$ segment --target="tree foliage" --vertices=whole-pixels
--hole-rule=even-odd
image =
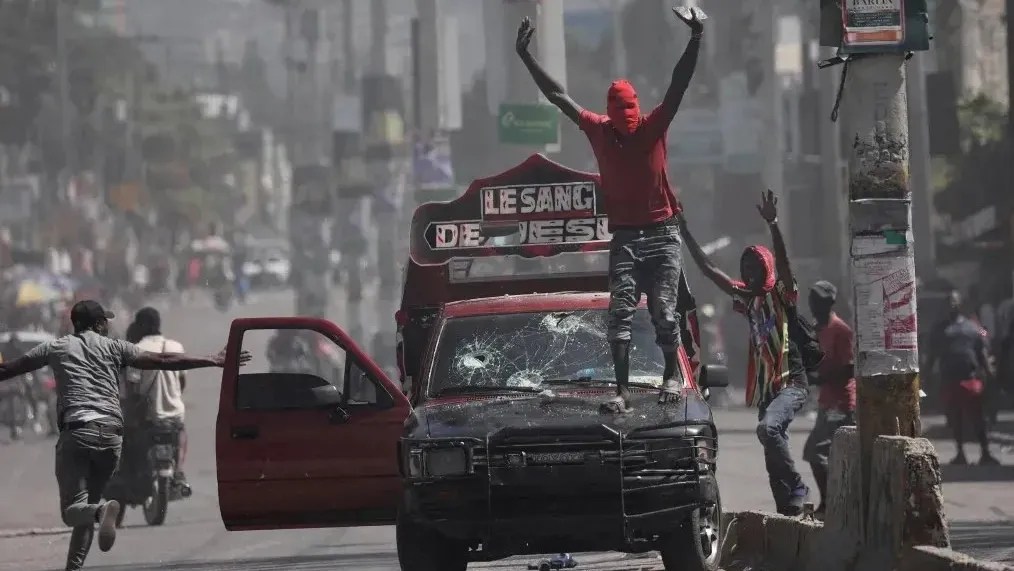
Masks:
[[[936,206],[939,211],[959,220],[971,215],[988,205],[1004,206],[1011,201],[1011,192],[1005,192],[1011,181],[1010,173],[1011,145],[1007,135],[1007,122],[1008,112],[1005,106],[981,94],[962,101],[958,108],[962,152],[948,159],[946,165],[937,170],[946,174],[943,190],[937,195]]]

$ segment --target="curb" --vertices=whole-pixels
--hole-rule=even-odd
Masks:
[[[65,527],[59,528],[42,528],[24,529],[0,530],[0,539],[6,539],[33,536],[43,536],[69,534],[73,528]]]

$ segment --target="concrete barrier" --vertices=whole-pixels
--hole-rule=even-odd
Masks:
[[[768,569],[779,571],[806,571],[816,544],[817,535],[822,526],[821,522],[814,520],[804,520],[763,512],[741,512],[730,514],[722,552],[721,567],[729,571],[751,569],[755,570]]]
[[[901,559],[899,571],[1014,571],[1014,566],[999,563],[979,561],[968,556],[948,549],[926,546],[920,546],[907,549]]]
[[[859,462],[859,437],[854,427],[840,429],[835,435],[830,458],[829,496],[825,523],[760,512],[744,512],[729,514],[721,565],[728,570],[815,571],[1014,571],[1010,566],[979,561],[947,549],[949,541],[943,510],[939,463],[931,443],[927,439],[890,436],[878,437],[874,444],[868,508],[864,505],[861,486],[862,474]]]
[[[855,426],[840,428],[834,435],[829,460],[828,496],[823,528],[818,534],[816,541],[817,547],[812,555],[811,567],[829,571],[848,571],[853,568],[862,548],[864,540],[865,512],[863,502],[859,436]]]
[[[874,442],[870,474],[870,490],[863,555],[860,559],[861,568],[896,568],[907,549],[916,546],[949,547],[947,524],[944,516],[940,469],[935,450],[927,439],[895,436],[880,436]]]
[[[882,555],[874,559],[863,556],[861,560],[854,558],[850,561],[837,560],[833,552],[825,551],[835,535],[822,522],[788,517],[762,512],[740,512],[727,514],[728,525],[722,551],[721,568],[727,571],[826,571],[832,563],[848,571],[1014,571],[1014,566],[979,560],[945,548],[926,546],[905,547],[893,563]]]

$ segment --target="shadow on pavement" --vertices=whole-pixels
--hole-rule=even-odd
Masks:
[[[979,466],[975,465],[959,466],[945,464],[941,466],[941,474],[944,482],[991,482],[1006,481],[1014,484],[1014,466]]]
[[[925,428],[923,436],[930,439],[949,439],[953,438],[953,432],[943,423],[938,423]],[[1001,419],[989,427],[990,435],[1007,436],[1014,440],[1014,420]]]
[[[1005,563],[1014,563],[1014,521],[995,521],[985,522],[963,521],[951,523],[950,530],[952,549],[978,558]]]
[[[165,563],[135,564],[100,567],[96,567],[96,571],[154,571],[158,570],[173,571],[272,571],[283,569],[290,571],[330,571],[337,569],[397,568],[398,564],[396,556],[391,553],[379,553],[375,554],[354,554],[344,555],[340,554],[244,559],[238,559],[227,561],[199,561],[175,563]]]

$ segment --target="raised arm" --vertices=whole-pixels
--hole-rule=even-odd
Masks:
[[[697,242],[689,230],[685,217],[681,213],[676,216],[680,230],[690,254],[704,275],[725,293],[731,296],[743,295],[748,292],[737,286],[735,281],[716,266],[712,262]]]
[[[537,86],[550,102],[561,110],[574,124],[579,124],[580,115],[583,110],[565,91],[562,85],[548,73],[530,52],[529,47],[535,28],[528,17],[525,17],[519,27],[516,43],[516,51],[532,76]]]
[[[691,30],[691,38],[685,50],[673,69],[671,80],[662,102],[649,118],[649,124],[661,132],[667,130],[676,115],[696,69],[703,31],[703,12],[696,8],[684,12],[674,7],[673,11],[679,19],[689,26]]]
[[[771,190],[762,193],[761,203],[758,207],[758,211],[767,223],[771,234],[778,278],[786,289],[793,289],[795,282],[784,240],[777,222],[777,198]]]

